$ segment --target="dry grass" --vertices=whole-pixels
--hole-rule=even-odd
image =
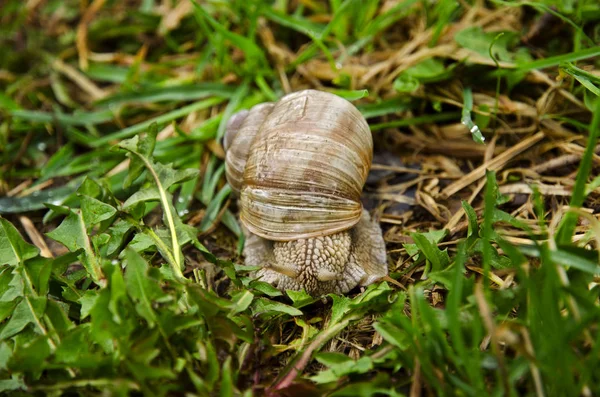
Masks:
[[[364,205],[380,220],[387,246],[390,276],[407,286],[417,285],[432,308],[448,307],[447,283],[430,281],[431,258],[415,246],[414,234],[446,230],[436,244],[455,264],[471,225],[462,203],[472,206],[479,221],[486,216],[486,172],[495,171],[499,193],[507,197],[497,207],[511,216],[512,222],[495,222],[492,229],[515,249],[543,244],[556,249],[555,235],[570,205],[592,118],[589,95],[558,61],[537,67],[534,60],[563,56],[593,76],[600,77],[598,58],[578,56],[582,50],[595,49],[582,36],[596,34],[586,3],[571,17],[579,17],[581,32],[574,31],[568,22],[539,7],[492,5],[482,1],[460,2],[448,16],[441,5],[426,9],[421,1],[401,10],[402,1],[379,1],[371,18],[398,13],[391,25],[371,26],[373,34],[343,24],[356,22],[376,1],[354,6],[358,13],[337,18],[326,2],[288,1],[286,20],[251,4],[202,2],[210,20],[188,1],[142,2],[152,6],[143,12],[137,2],[81,2],[29,1],[22,7],[13,1],[0,21],[9,33],[0,48],[11,56],[0,64],[0,129],[2,136],[0,191],[6,195],[0,209],[48,259],[66,256],[66,249],[43,234],[59,225],[56,207],[43,223],[44,210],[26,201],[32,194],[65,185],[83,174],[99,180],[123,202],[121,183],[131,160],[108,151],[109,146],[149,129],[141,124],[159,116],[156,159],[179,168],[198,168],[198,181],[174,193],[188,204],[178,210],[185,223],[197,227],[201,242],[218,258],[240,263],[237,232],[230,219],[236,208],[233,200],[218,197],[226,182],[217,169],[225,154],[219,140],[226,119],[236,111],[299,89],[312,88],[342,93],[368,89],[368,96],[354,102],[367,115],[375,141],[374,165],[364,195]],[[265,318],[253,312],[255,343],[243,343],[232,335],[228,346],[215,342],[220,367],[227,357],[236,363],[233,385],[240,391],[319,394],[375,377],[370,371],[343,374],[336,384],[318,385],[298,380],[331,367],[313,360],[316,352],[340,352],[355,360],[371,356],[375,370],[389,373],[385,386],[412,396],[435,394],[452,389],[445,370],[432,368],[416,347],[409,355],[372,326],[384,316],[401,315],[410,319],[419,300],[411,288],[401,314],[396,306],[350,311],[340,320],[328,300],[307,306],[302,317],[281,315]],[[552,393],[547,370],[538,366],[535,349],[545,349],[527,326],[506,320],[520,318],[518,305],[507,311],[495,306],[480,280],[499,295],[528,284],[521,278],[544,262],[543,256],[505,267],[490,266],[485,247],[472,252],[465,260],[465,280],[476,281],[471,297],[485,333],[478,350],[495,356],[497,368],[482,375],[488,392],[528,391],[539,396]],[[229,283],[218,262],[189,245],[185,249],[186,275],[228,300],[241,289]],[[572,240],[573,246],[598,251],[600,186],[594,181],[589,184]],[[414,90],[398,90],[404,76],[433,59],[447,75],[421,77]],[[465,118],[465,92],[471,89],[473,104],[466,111],[484,134],[485,144],[476,142]],[[592,319],[581,349],[595,352],[596,320]],[[483,245],[491,243],[500,258],[511,257],[486,231],[481,221]],[[159,227],[164,223],[158,208],[144,217],[144,226]],[[561,308],[579,322],[581,310],[571,296]],[[509,382],[521,357],[527,357],[528,375]],[[480,27],[473,40],[488,40],[465,45],[460,32]],[[592,158],[591,180],[596,177],[600,161],[598,145]],[[593,376],[584,373],[582,396],[591,393]],[[305,27],[312,23],[332,30],[322,36]],[[144,386],[144,381],[131,375],[136,387],[124,382],[123,390]],[[193,101],[191,111],[167,116]],[[50,383],[26,378],[27,387]],[[203,394],[184,374],[186,387]],[[508,44],[495,35],[501,32],[512,38]],[[151,260],[158,265],[166,260],[155,254]],[[568,278],[564,270],[562,287],[569,288]],[[23,22],[21,27],[9,22],[12,17]],[[58,114],[74,115],[74,119],[59,119]],[[56,203],[72,206],[64,196]],[[495,52],[494,58],[474,47]],[[204,82],[218,83],[203,89]],[[252,289],[256,297],[267,296]],[[60,152],[67,145],[72,151]]]

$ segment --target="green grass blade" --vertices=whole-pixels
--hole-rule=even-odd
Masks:
[[[119,93],[100,100],[95,104],[100,105],[117,105],[131,103],[154,103],[166,101],[174,101],[178,102],[196,100],[212,96],[216,96],[222,98],[228,98],[232,96],[234,92],[234,87],[218,83],[201,83],[195,84],[161,87],[153,87],[144,89],[134,92]]]
[[[366,119],[372,118],[404,111],[412,109],[415,107],[415,103],[412,102],[401,96],[399,97],[383,100],[379,102],[367,104],[358,104],[357,107]]]
[[[424,116],[420,116],[387,122],[375,124],[371,126],[371,131],[376,131],[387,128],[402,127],[421,124],[429,123],[433,123],[445,121],[455,120],[459,118],[461,114],[457,112],[446,112],[444,113],[435,114]]]
[[[471,88],[465,88],[463,91],[464,104],[462,112],[461,122],[468,128],[475,142],[483,144],[485,140],[483,136],[479,127],[472,121],[471,114],[473,105],[473,101]]]
[[[218,97],[214,97],[197,102],[172,111],[126,128],[90,142],[90,146],[94,148],[99,147],[108,143],[133,136],[149,128],[151,124],[156,123],[161,125],[187,115],[193,112],[211,107],[223,102],[226,99]]]
[[[583,205],[585,198],[585,190],[592,167],[593,158],[596,146],[600,137],[600,100],[597,100],[596,106],[590,128],[587,145],[583,156],[581,160],[571,199],[570,205],[577,208]],[[559,228],[556,239],[559,244],[566,244],[570,243],[577,221],[577,215],[569,211],[564,217]]]
[[[543,69],[557,66],[564,62],[575,62],[581,60],[588,59],[600,56],[600,46],[593,47],[565,54],[558,55],[540,59],[535,61],[519,64],[516,66],[516,70],[521,71],[528,71],[536,69]],[[512,72],[510,69],[505,69],[497,72],[501,75],[505,75]]]
[[[11,110],[10,113],[13,117],[34,123],[57,123],[66,126],[83,126],[101,124],[113,120],[114,116],[113,112],[110,110],[104,110],[92,112],[76,112],[72,114],[52,113],[39,111],[23,110],[16,109],[18,110]]]

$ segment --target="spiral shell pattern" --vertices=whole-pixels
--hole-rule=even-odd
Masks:
[[[270,240],[285,241],[327,235],[351,228],[360,220],[362,209],[360,198],[372,161],[373,149],[372,137],[367,122],[358,110],[349,102],[333,94],[314,90],[306,90],[287,95],[274,104],[263,104],[253,108],[228,126],[226,138],[226,167],[227,177],[232,187],[240,196],[240,219],[250,232]]]

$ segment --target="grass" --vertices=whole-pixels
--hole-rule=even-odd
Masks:
[[[480,395],[591,396],[600,394],[599,190],[597,145],[600,132],[599,12],[595,1],[464,2],[400,0],[261,1],[83,2],[51,0],[32,2],[6,0],[0,14],[0,260],[0,391],[7,395],[159,395],[280,396],[303,395],[358,396]],[[235,216],[237,208],[224,177],[222,138],[227,120],[234,112],[306,87],[327,90],[353,101],[368,120],[375,140],[374,168],[364,193],[365,205],[380,220],[387,245],[390,275],[405,288],[383,281],[345,296],[311,297],[302,292],[281,292],[251,276],[240,255],[244,237]]]

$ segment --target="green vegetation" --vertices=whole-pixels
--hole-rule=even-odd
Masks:
[[[348,396],[489,395],[600,396],[600,246],[598,137],[600,132],[600,15],[597,0],[484,1],[350,0],[256,0],[138,1],[4,0],[0,6],[0,249],[0,391],[9,395],[169,395],[270,396],[313,395]],[[251,276],[240,255],[243,239],[233,198],[224,177],[222,138],[227,120],[234,112],[306,87],[327,90],[354,101],[369,122],[376,142],[374,180],[364,192],[370,210],[379,217],[387,242],[390,276],[407,288],[383,281],[349,295],[314,299],[302,292],[282,293]]]

